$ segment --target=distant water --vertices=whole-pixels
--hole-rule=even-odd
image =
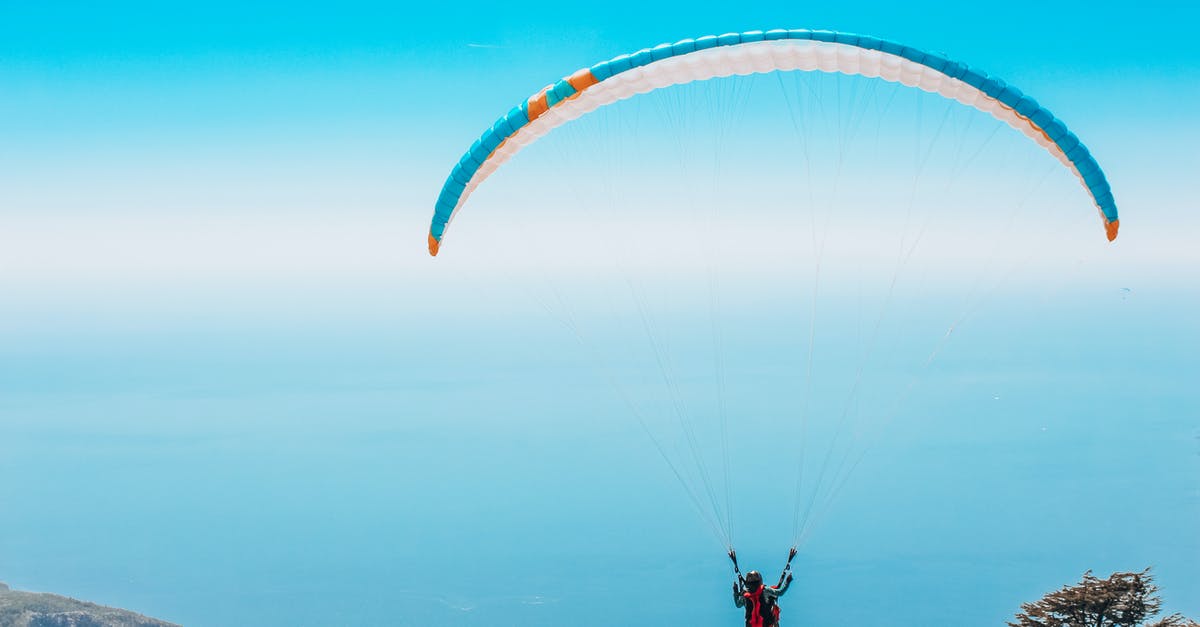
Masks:
[[[587,372],[566,334],[510,319],[457,328],[453,343],[409,321],[365,323],[350,319],[251,325],[194,321],[143,331],[108,327],[52,329],[7,339],[0,355],[0,575],[15,588],[61,593],[193,626],[248,625],[575,626],[739,625],[726,558],[647,439],[616,397]],[[942,624],[998,625],[1026,602],[1093,569],[1099,573],[1155,566],[1169,610],[1200,616],[1200,369],[1198,324],[1167,295],[1140,295],[1104,319],[1090,319],[1084,309],[1023,317],[1019,307],[1001,307],[956,342],[930,371],[856,471],[796,560],[797,582],[783,602],[785,625],[924,626]],[[772,579],[786,554],[791,512],[789,487],[794,475],[785,460],[766,459],[733,468],[739,480],[735,538],[745,568],[761,568]],[[763,432],[739,433],[732,439],[737,459],[752,459]]]

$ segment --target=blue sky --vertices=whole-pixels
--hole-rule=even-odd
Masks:
[[[1122,238],[1108,246],[1083,191],[1015,137],[987,140],[988,125],[958,126],[964,138],[993,148],[945,198],[1040,192],[1028,209],[1051,216],[1008,231],[1024,244],[981,273],[949,271],[998,225],[983,212],[929,231],[928,252],[898,284],[903,296],[885,321],[877,389],[892,393],[890,351],[921,358],[955,315],[972,313],[887,426],[861,425],[877,442],[809,540],[791,615],[826,624],[935,624],[939,606],[997,623],[1025,602],[1094,568],[1099,572],[1157,566],[1170,608],[1200,616],[1197,460],[1197,283],[1194,206],[1200,55],[1190,36],[1200,10],[1184,3],[1140,3],[1102,9],[1085,2],[1026,8],[967,5],[696,3],[646,6],[449,4],[416,8],[399,4],[44,4],[0,3],[0,581],[132,608],[190,625],[233,624],[248,616],[265,624],[561,624],[633,624],[686,616],[691,624],[738,624],[725,599],[726,564],[675,480],[622,404],[621,393],[661,402],[652,359],[637,337],[637,316],[602,309],[622,301],[619,269],[603,255],[605,225],[586,215],[530,207],[530,188],[554,199],[596,190],[586,173],[603,154],[631,154],[621,218],[662,235],[659,252],[628,257],[662,299],[651,301],[675,356],[701,364],[681,368],[681,390],[699,406],[711,398],[708,329],[687,308],[705,293],[683,244],[704,225],[679,226],[663,200],[690,184],[675,172],[674,135],[653,123],[661,105],[630,105],[528,150],[481,188],[441,257],[430,260],[423,245],[433,202],[453,162],[495,117],[555,78],[626,51],[701,34],[779,27],[824,28],[872,34],[939,51],[1005,78],[1039,99],[1084,139],[1107,172],[1122,212]],[[786,244],[806,220],[776,210],[774,231],[733,219],[719,225],[759,248],[722,250],[730,396],[751,420],[793,435],[771,418],[795,381],[806,336],[805,288],[790,299],[769,296],[812,261]],[[739,120],[747,142],[733,142],[721,198],[764,204],[763,171],[788,176],[789,144],[757,141],[787,124],[777,96]],[[831,390],[855,378],[842,341],[865,353],[879,276],[828,290],[821,336]],[[616,395],[556,317],[556,289],[578,306],[585,337],[621,363]],[[750,515],[738,543],[755,565],[786,550],[789,521]],[[978,276],[1001,280],[978,308],[944,296]],[[671,602],[642,608],[628,598],[642,581],[669,581]],[[572,152],[569,140],[607,129],[627,132],[632,118],[642,133]],[[842,235],[845,257],[827,256],[829,277],[857,275],[855,238]],[[781,499],[775,492],[747,490],[743,513]],[[865,150],[862,180],[894,174]],[[879,602],[849,609],[861,587],[879,591]],[[740,438],[734,448],[753,470],[763,464]],[[1043,247],[1045,233],[1066,234],[1061,246]],[[896,329],[911,322],[923,335],[909,339]],[[891,148],[909,150],[903,126]],[[93,512],[84,525],[69,502]],[[1107,515],[1084,516],[1099,501]]]
[[[235,214],[242,225],[250,212],[261,222],[251,231],[265,236],[283,220],[302,225],[295,215],[330,209],[390,219],[396,239],[422,220],[440,179],[473,138],[499,114],[543,85],[572,70],[646,45],[711,32],[798,25],[874,33],[944,52],[1013,81],[1064,117],[1090,144],[1122,191],[1121,205],[1150,217],[1135,228],[1194,224],[1185,202],[1168,192],[1195,167],[1196,132],[1189,105],[1197,90],[1195,51],[1188,44],[1189,7],[1170,3],[1097,11],[1082,4],[1039,8],[1039,19],[1030,22],[1028,13],[951,5],[918,9],[884,3],[851,12],[829,6],[757,5],[753,7],[678,5],[643,11],[632,21],[602,6],[576,5],[538,12],[457,5],[416,10],[385,5],[242,9],[218,4],[168,10],[139,5],[55,7],[5,5],[2,76],[9,89],[3,104],[5,217],[24,221],[83,212],[187,219]],[[1152,19],[1152,36],[1133,38],[1130,27]]]

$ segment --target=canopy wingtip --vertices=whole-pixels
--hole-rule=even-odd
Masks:
[[[440,246],[440,241],[431,234],[429,234],[428,239],[428,249],[431,256],[437,256]]]
[[[1119,227],[1119,218],[1106,223],[1105,227],[1106,229],[1106,235],[1109,242],[1113,241],[1117,238]]]

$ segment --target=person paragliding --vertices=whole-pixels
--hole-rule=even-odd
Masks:
[[[733,562],[738,581],[733,584],[734,605],[745,610],[745,627],[778,627],[780,623],[780,611],[778,600],[787,590],[794,578],[790,570],[790,564],[797,551],[794,547],[790,552],[788,561],[778,583],[774,586],[765,586],[760,572],[752,570],[742,577],[738,569],[735,552],[730,550],[729,555]]]
[[[775,29],[709,36],[658,45],[583,68],[547,86],[517,104],[482,133],[452,167],[436,200],[427,236],[428,253],[438,256],[451,223],[477,187],[517,153],[558,127],[605,106],[671,86],[738,75],[816,71],[874,78],[933,93],[984,112],[1017,130],[1036,143],[1079,179],[1098,211],[1108,240],[1116,239],[1120,222],[1113,192],[1101,167],[1077,135],[1037,101],[1002,80],[941,55],[866,35],[807,29]],[[737,582],[733,585],[735,606],[746,609],[746,627],[778,627],[779,600],[793,581],[789,566],[797,550],[793,548],[777,585],[765,587],[761,573],[753,571],[743,578],[732,547],[730,511],[722,513],[690,428],[684,427],[704,490],[712,499],[712,512],[705,510],[694,491],[660,446],[659,451],[692,497],[733,561]],[[623,270],[632,290],[681,422],[686,422],[682,399],[665,366],[663,351],[653,336],[652,327],[628,272]],[[833,486],[816,486],[809,504],[820,494],[826,502],[846,478],[841,475]],[[901,238],[902,254],[892,275],[892,285],[915,245]],[[716,299],[711,265],[708,273],[715,341]],[[757,227],[764,219],[748,211],[744,220]],[[798,486],[795,514],[799,523],[801,490]],[[846,451],[844,459],[852,469],[858,462]],[[550,207],[558,198],[540,199]],[[609,179],[597,172],[593,178]],[[859,363],[860,376],[866,363]]]

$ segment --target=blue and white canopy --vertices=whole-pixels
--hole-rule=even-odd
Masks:
[[[1035,100],[997,78],[941,56],[878,38],[837,32],[796,29],[746,32],[696,38],[640,50],[578,71],[542,89],[503,116],[477,140],[453,168],[437,200],[428,239],[430,253],[436,255],[449,224],[477,186],[518,151],[556,127],[604,105],[664,87],[720,77],[782,71],[820,71],[879,78],[939,94],[993,115],[1030,137],[1076,174],[1098,208],[1110,241],[1116,238],[1119,223],[1116,205],[1104,173],[1079,138]]]

